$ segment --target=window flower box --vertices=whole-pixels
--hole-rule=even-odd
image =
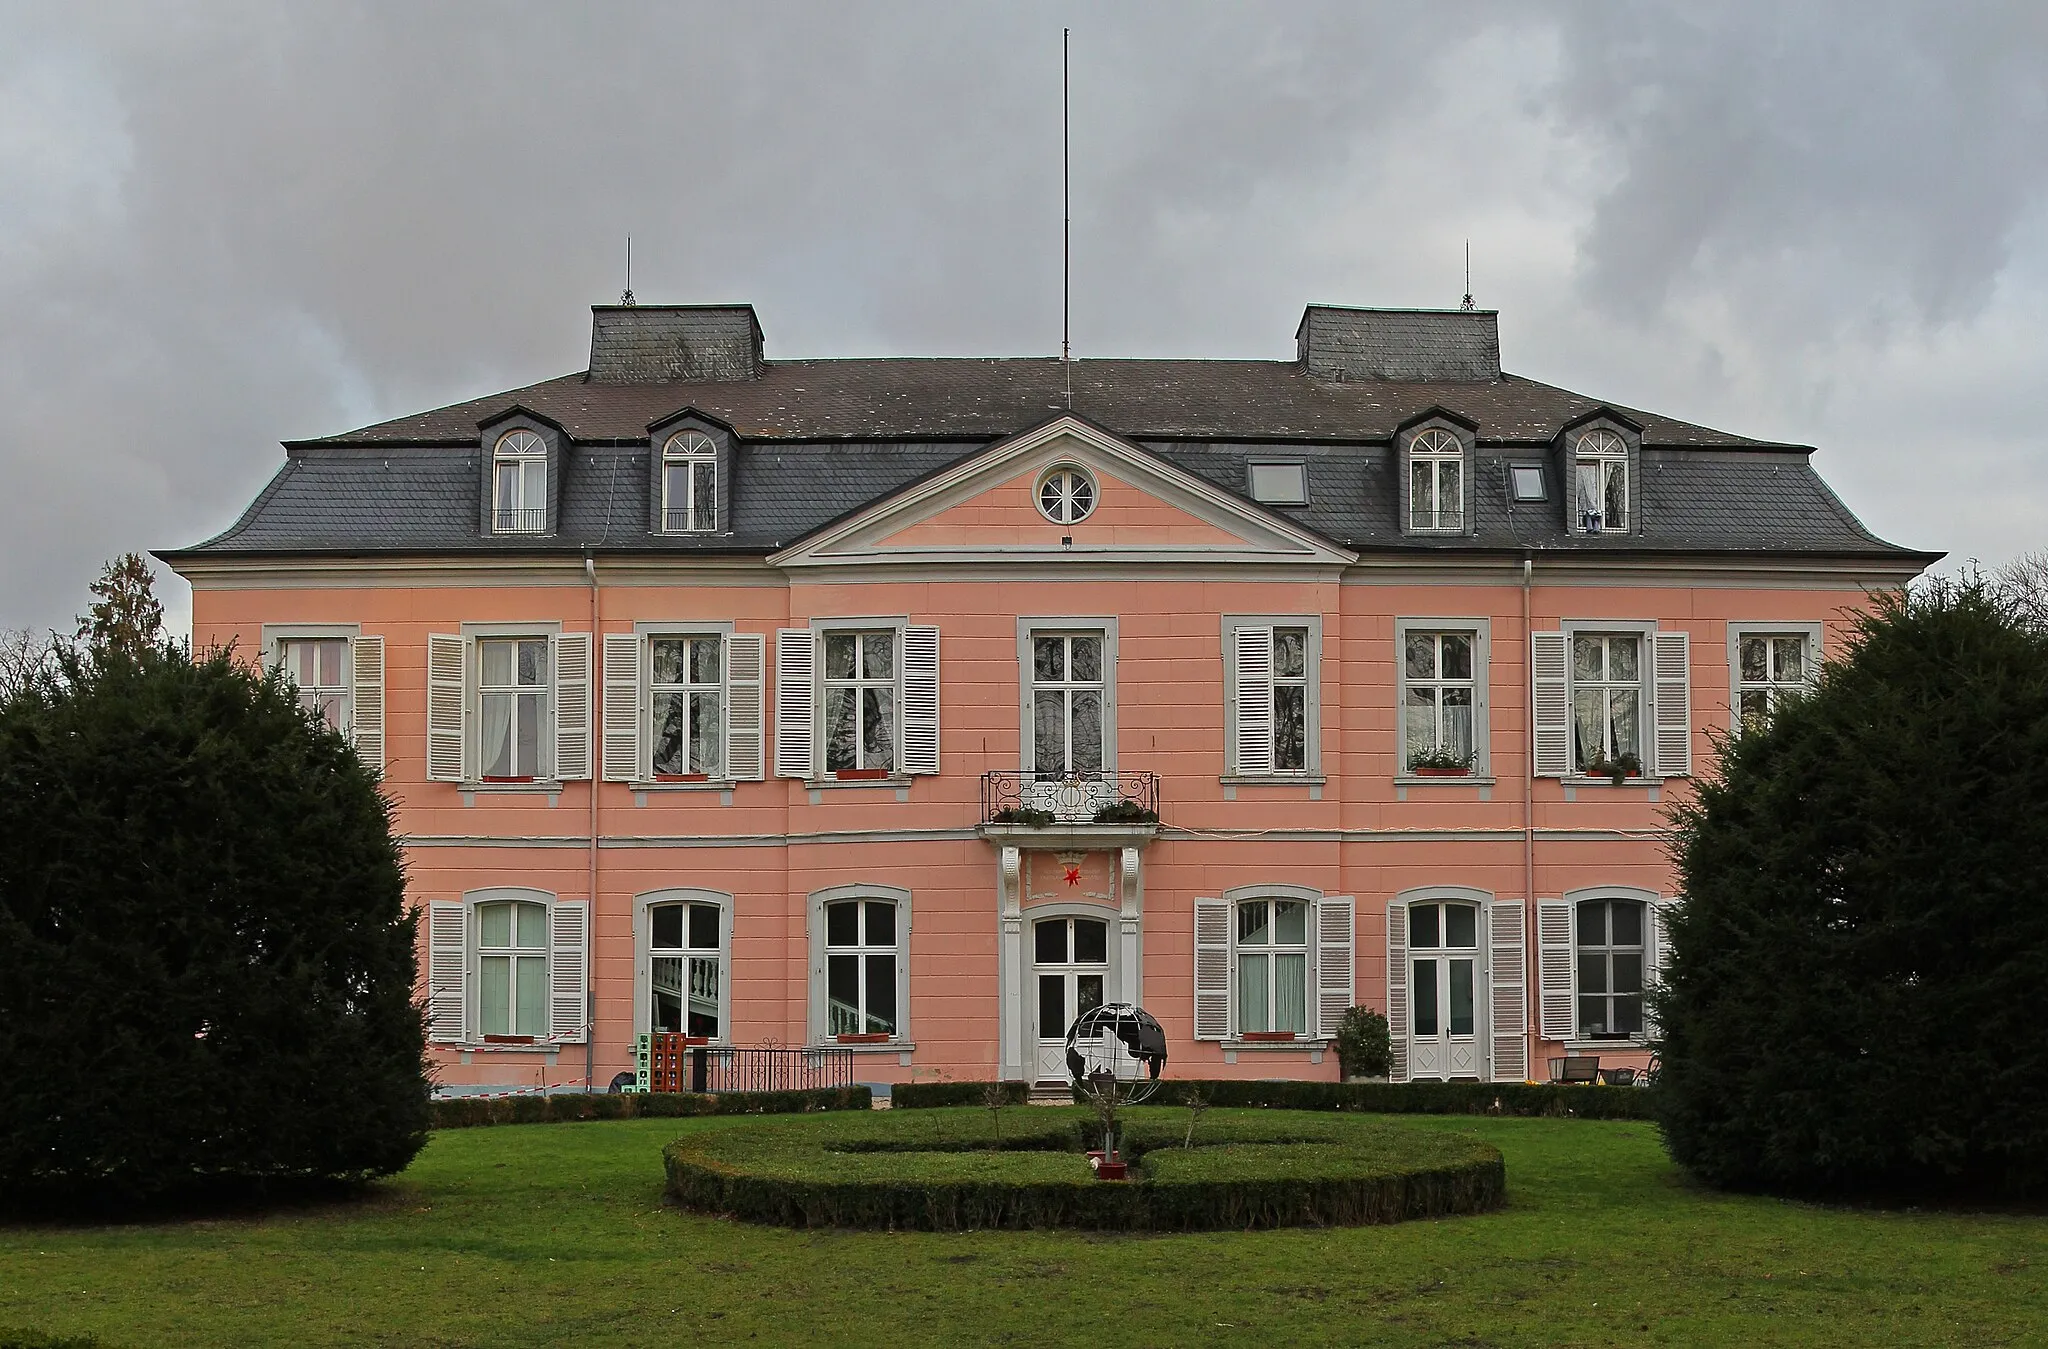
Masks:
[[[1411,774],[1418,777],[1439,778],[1459,778],[1471,776],[1470,769],[1463,767],[1414,766],[1409,769]]]
[[[1246,1043],[1279,1043],[1292,1042],[1297,1039],[1297,1032],[1290,1030],[1278,1030],[1274,1031],[1252,1031],[1242,1032],[1239,1038]]]
[[[1624,753],[1611,760],[1596,760],[1585,765],[1581,771],[1588,777],[1606,777],[1615,785],[1620,785],[1626,780],[1641,777],[1643,772],[1642,764],[1638,756],[1632,753]]]
[[[845,781],[878,780],[887,779],[890,775],[890,770],[881,768],[870,768],[868,769],[845,769],[835,770],[833,775],[836,780]]]
[[[1459,754],[1444,747],[1413,751],[1405,759],[1406,769],[1410,774],[1427,777],[1463,777],[1472,774],[1476,758],[1474,754]]]
[[[880,1044],[889,1042],[891,1036],[887,1033],[839,1033],[834,1037],[837,1043],[844,1044]]]

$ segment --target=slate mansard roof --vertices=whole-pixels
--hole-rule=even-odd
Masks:
[[[745,317],[754,347],[691,358],[686,379],[652,378],[680,367],[647,365],[639,348],[603,351],[607,319],[642,320],[633,312],[600,308],[590,370],[286,448],[287,463],[230,530],[166,559],[241,556],[556,552],[765,554],[1065,411],[1066,373],[1055,358],[762,360],[750,308],[709,311]],[[1449,368],[1457,377],[1387,378],[1378,370],[1417,373],[1395,353],[1358,354],[1310,327],[1317,317],[1400,313],[1310,309],[1299,361],[1080,359],[1072,364],[1072,411],[1246,501],[1249,462],[1297,458],[1308,465],[1309,504],[1266,508],[1354,550],[1724,553],[1933,560],[1872,536],[1811,468],[1808,447],[1760,441],[1613,404],[1498,371],[1497,348]],[[480,529],[485,427],[516,408],[560,426],[569,444],[555,534],[493,536]],[[1636,531],[1626,536],[1576,537],[1566,528],[1551,449],[1569,425],[1605,413],[1642,428]],[[651,430],[688,411],[732,429],[729,520],[719,535],[665,535],[650,530]],[[1403,427],[1437,410],[1475,428],[1471,535],[1421,538],[1400,531],[1395,438]],[[1547,463],[1550,501],[1511,503],[1508,463]]]

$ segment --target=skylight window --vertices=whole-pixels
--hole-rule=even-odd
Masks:
[[[1512,498],[1517,502],[1541,502],[1547,499],[1547,490],[1543,468],[1538,465],[1514,465],[1510,467]]]
[[[1306,466],[1299,462],[1286,463],[1253,463],[1248,466],[1250,495],[1263,504],[1285,505],[1302,505],[1307,503]]]

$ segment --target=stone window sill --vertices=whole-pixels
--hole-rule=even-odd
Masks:
[[[905,774],[871,778],[843,779],[829,777],[805,780],[804,786],[811,791],[839,789],[906,789],[912,784],[913,779]]]
[[[1408,787],[1430,787],[1491,786],[1496,785],[1496,778],[1490,774],[1434,775],[1419,775],[1411,773],[1397,773],[1393,779],[1394,785]]]
[[[710,791],[717,792],[732,791],[736,785],[733,779],[712,779],[681,781],[651,780],[637,780],[626,785],[635,793]]]
[[[545,1040],[537,1040],[530,1044],[502,1043],[491,1043],[476,1041],[441,1043],[437,1047],[449,1050],[458,1050],[466,1054],[554,1054],[571,1044],[580,1042]]]
[[[480,780],[465,781],[456,785],[466,794],[539,794],[558,795],[562,790],[562,781],[551,779],[537,779],[530,782],[495,782]]]
[[[1242,1052],[1291,1051],[1322,1051],[1328,1049],[1333,1042],[1330,1038],[1299,1037],[1293,1040],[1279,1041],[1232,1039],[1222,1041],[1222,1046],[1227,1050]]]
[[[850,1051],[857,1055],[866,1054],[907,1054],[915,1051],[915,1043],[911,1041],[896,1040],[874,1043],[844,1043],[829,1040],[810,1044],[806,1048],[813,1050],[841,1050]]]
[[[1296,786],[1321,786],[1326,784],[1326,776],[1319,773],[1276,773],[1267,775],[1224,774],[1219,779],[1221,784],[1231,786],[1285,787]]]

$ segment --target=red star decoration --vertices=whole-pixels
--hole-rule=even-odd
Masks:
[[[1065,869],[1065,881],[1067,885],[1077,888],[1081,881],[1079,866],[1070,866]]]

